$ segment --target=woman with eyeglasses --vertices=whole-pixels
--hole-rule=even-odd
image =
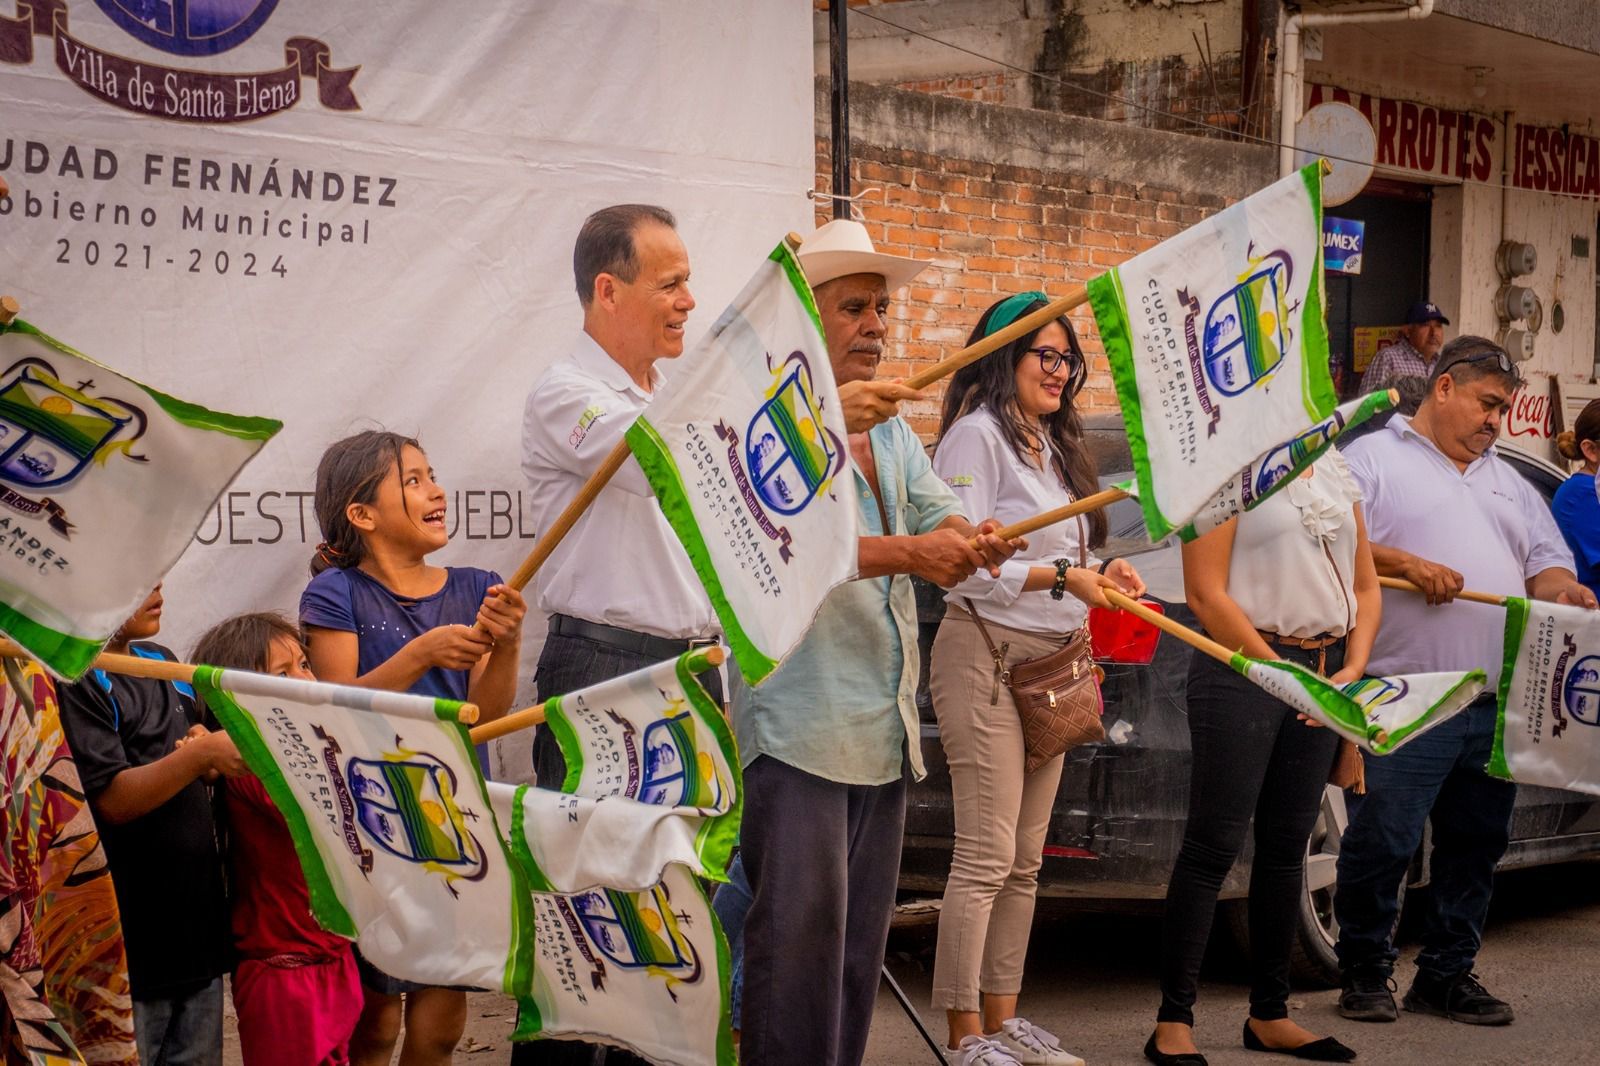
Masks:
[[[962,1066],[1069,1066],[1080,1063],[1055,1037],[1016,1014],[1046,830],[1064,763],[1060,756],[1026,774],[1022,727],[1016,707],[971,613],[976,610],[1007,665],[1056,651],[1086,621],[1088,605],[1106,606],[1103,587],[1139,596],[1145,587],[1127,561],[1100,562],[1091,551],[1106,538],[1106,516],[1097,511],[1029,535],[1029,546],[1002,565],[998,579],[983,571],[947,592],[947,611],[933,646],[930,687],[952,783],[955,826],[954,850],[939,923],[933,990],[934,1007],[947,1011],[949,1060]],[[964,513],[990,515],[1011,524],[1097,491],[1095,466],[1083,445],[1074,399],[1087,377],[1085,360],[1069,321],[1063,316],[954,374],[946,395],[933,467],[962,500]],[[1044,293],[1026,292],[1001,300],[983,314],[968,344],[999,331],[1048,302]]]

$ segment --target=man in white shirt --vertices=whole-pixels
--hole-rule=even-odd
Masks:
[[[583,313],[583,327],[568,355],[544,372],[526,399],[523,427],[523,472],[530,489],[530,507],[535,528],[544,532],[622,441],[625,430],[649,403],[661,378],[656,362],[683,354],[685,323],[697,303],[689,289],[690,264],[671,212],[654,205],[624,204],[596,210],[582,226],[573,253],[575,282]],[[550,616],[549,632],[535,673],[538,699],[564,694],[675,656],[692,646],[716,641],[718,625],[706,594],[637,463],[629,457],[549,557],[537,576],[535,604]],[[921,395],[895,382],[840,391],[847,426],[855,433],[894,416],[901,401]],[[590,1065],[596,1050],[573,1042],[541,1041],[514,1048],[513,1063]],[[539,787],[560,789],[566,766],[554,738],[541,727],[534,741],[534,771]],[[604,1061],[614,1066],[644,1061],[614,1049]],[[713,672],[700,678],[720,700],[721,680]]]
[[[530,488],[532,520],[542,535],[622,440],[624,431],[649,402],[661,377],[655,363],[682,355],[686,322],[696,303],[689,289],[690,263],[670,212],[654,205],[626,204],[599,209],[583,223],[573,253],[575,281],[583,313],[583,327],[568,355],[545,371],[527,397],[523,425],[523,472]],[[688,558],[660,510],[638,465],[630,456],[551,554],[536,577],[536,605],[549,615],[549,632],[535,673],[538,699],[564,694],[675,656],[694,645],[716,640],[715,615]],[[628,1053],[565,1040],[514,1045],[512,1063],[630,1066],[646,1061]],[[560,789],[566,765],[553,736],[541,726],[534,741],[534,770],[538,787]],[[720,679],[712,672],[700,679],[720,699]]]
[[[1490,687],[1466,709],[1389,756],[1365,759],[1367,793],[1355,801],[1341,847],[1335,903],[1343,984],[1340,1009],[1345,1018],[1384,1022],[1398,1019],[1389,979],[1397,956],[1392,938],[1401,884],[1430,818],[1433,826],[1429,907],[1417,975],[1404,1000],[1405,1009],[1474,1024],[1503,1025],[1513,1021],[1512,1007],[1488,993],[1472,973],[1490,900],[1494,869],[1507,847],[1516,785],[1486,775],[1496,724],[1496,689],[1503,656],[1504,610],[1488,605],[1452,601],[1463,588],[1595,608],[1595,595],[1576,581],[1571,555],[1543,499],[1492,447],[1520,378],[1505,351],[1486,338],[1466,336],[1443,348],[1431,371],[1427,396],[1413,418],[1395,416],[1385,428],[1350,445],[1345,454],[1362,491],[1374,560],[1380,575],[1409,579],[1426,594],[1385,590],[1382,621],[1367,673],[1377,675],[1483,668]]]

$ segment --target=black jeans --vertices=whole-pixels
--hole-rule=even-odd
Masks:
[[[1432,821],[1431,883],[1422,948],[1417,957],[1418,969],[1445,977],[1472,969],[1481,941],[1489,904],[1495,867],[1508,846],[1516,785],[1486,775],[1497,723],[1496,696],[1491,690],[1457,714],[1388,756],[1366,760],[1367,795],[1352,798],[1350,820],[1341,845],[1334,910],[1341,930],[1337,948],[1342,970],[1391,972],[1397,956],[1392,936],[1399,909],[1398,890],[1421,841],[1425,822]]]
[[[746,767],[741,853],[755,895],[744,926],[741,1062],[746,1066],[859,1066],[865,1052],[896,893],[906,802],[906,777],[884,785],[850,785],[823,779],[763,754]]]
[[[1187,703],[1192,755],[1190,806],[1184,837],[1169,885],[1162,932],[1161,1003],[1157,1021],[1192,1024],[1198,977],[1221,886],[1239,854],[1254,813],[1254,850],[1249,888],[1248,918],[1252,968],[1251,1016],[1264,1021],[1287,1017],[1289,961],[1303,886],[1304,853],[1338,746],[1338,735],[1300,721],[1292,709],[1222,663],[1197,653],[1190,662]],[[1275,653],[1316,670],[1319,652],[1274,646]],[[1328,647],[1325,672],[1330,675],[1343,665],[1343,641]]]
[[[660,660],[585,638],[550,633],[538,661],[535,678],[537,698],[541,700],[568,693],[654,664]],[[622,1050],[574,1040],[544,1039],[512,1045],[512,1066],[651,1066],[648,1060]],[[566,766],[558,745],[550,731],[540,726],[536,732],[533,748],[533,763],[538,787],[559,790],[565,778]],[[713,671],[698,676],[716,703],[722,703],[721,677]]]

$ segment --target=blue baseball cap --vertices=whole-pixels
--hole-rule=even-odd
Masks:
[[[1415,303],[1409,309],[1406,320],[1406,324],[1413,325],[1436,321],[1446,325],[1450,324],[1449,320],[1442,312],[1437,305],[1431,302],[1424,301]]]

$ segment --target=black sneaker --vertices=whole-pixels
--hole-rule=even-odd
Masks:
[[[1339,1003],[1339,1014],[1348,1019],[1372,1022],[1395,1022],[1399,1016],[1394,997],[1395,983],[1388,972],[1372,969],[1348,971],[1343,978],[1343,989]]]
[[[1409,1012],[1430,1014],[1469,1024],[1497,1026],[1511,1024],[1514,1019],[1513,1007],[1487,992],[1473,973],[1465,971],[1452,975],[1438,975],[1419,970],[1403,1001],[1404,1008]]]

